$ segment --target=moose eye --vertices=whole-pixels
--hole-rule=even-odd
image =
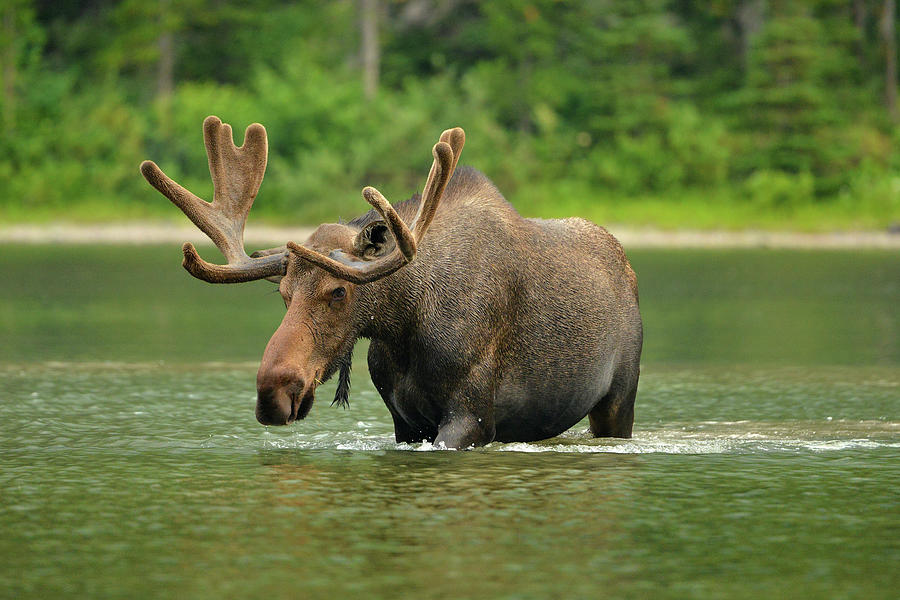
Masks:
[[[342,300],[346,295],[346,289],[343,287],[339,287],[332,291],[332,300]]]

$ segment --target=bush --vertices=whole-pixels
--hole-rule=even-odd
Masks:
[[[743,185],[744,197],[756,207],[767,210],[784,211],[796,206],[810,203],[815,198],[815,178],[809,173],[790,174],[781,171],[769,170],[761,170],[748,177]]]

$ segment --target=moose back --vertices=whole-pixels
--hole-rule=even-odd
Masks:
[[[266,130],[257,123],[247,128],[243,146],[235,147],[230,126],[211,116],[204,121],[203,131],[214,189],[214,201],[206,202],[171,180],[153,162],[145,161],[140,168],[149,183],[179,207],[221,249],[228,265],[206,263],[190,243],[183,244],[184,266],[193,276],[212,283],[235,283],[265,278],[277,282],[287,313],[265,349],[257,377],[257,420],[265,425],[283,425],[308,416],[317,386],[337,373],[340,377],[334,402],[347,405],[352,351],[357,339],[369,338],[368,364],[371,378],[392,416],[398,443],[429,441],[440,447],[463,448],[499,441],[531,441],[559,435],[588,415],[593,436],[631,437],[643,337],[636,278],[620,244],[607,230],[582,219],[546,220],[522,218],[483,173],[468,167],[455,168],[466,137],[460,127],[445,131],[433,149],[433,164],[421,194],[392,206],[375,188],[365,187],[363,197],[374,209],[348,223],[320,225],[306,242],[245,254],[242,231],[264,174],[267,157]]]

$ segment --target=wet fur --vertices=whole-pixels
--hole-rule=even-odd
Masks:
[[[416,442],[427,440],[459,448],[493,441],[529,441],[558,435],[588,415],[595,436],[630,437],[642,342],[636,277],[619,242],[604,229],[582,219],[542,220],[522,218],[481,172],[460,166],[449,183],[434,220],[413,262],[382,280],[359,286],[353,318],[357,337],[371,338],[368,360],[371,378],[393,416],[397,441]],[[405,222],[412,223],[421,198],[416,196],[394,206]],[[358,232],[381,217],[374,210],[347,223]],[[382,252],[392,250],[389,239]]]
[[[332,404],[332,406],[336,405],[345,409],[349,407],[349,396],[351,384],[350,378],[352,363],[352,349],[339,360],[339,373],[338,384]]]

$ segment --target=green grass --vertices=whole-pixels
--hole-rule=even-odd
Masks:
[[[509,199],[523,215],[530,217],[553,218],[581,216],[599,224],[612,223],[642,228],[709,230],[743,230],[748,229],[814,232],[852,230],[880,231],[900,222],[900,209],[885,202],[863,202],[840,199],[784,206],[760,206],[723,191],[687,191],[665,195],[643,195],[632,197],[594,191],[581,184],[524,187],[509,195]],[[56,207],[34,207],[8,206],[0,208],[0,224],[97,223],[158,221],[181,223],[185,217],[164,198],[120,199],[94,200]],[[364,212],[368,206],[359,198],[347,197],[328,205],[321,203],[301,204],[282,214],[266,206],[263,197],[254,209],[250,221],[272,225],[316,225],[324,221],[336,221],[340,217],[346,220]]]
[[[78,203],[63,207],[38,207],[24,208],[20,206],[12,206],[0,207],[0,224],[42,224],[54,222],[83,223],[107,223],[127,221],[139,222],[148,220],[159,221],[176,221],[184,216],[175,208],[164,201],[152,204],[145,204],[117,202],[113,199],[105,202],[97,201]]]
[[[643,195],[631,197],[593,191],[578,185],[550,189],[535,187],[521,192],[511,199],[520,211],[527,216],[550,218],[570,216],[580,216],[600,224],[615,223],[637,227],[658,228],[668,230],[686,229],[707,230],[739,230],[752,229],[817,232],[851,230],[881,230],[900,222],[900,205],[886,208],[885,202],[861,202],[839,199],[782,206],[759,206],[724,190],[702,191],[684,191],[665,196],[655,195]]]

